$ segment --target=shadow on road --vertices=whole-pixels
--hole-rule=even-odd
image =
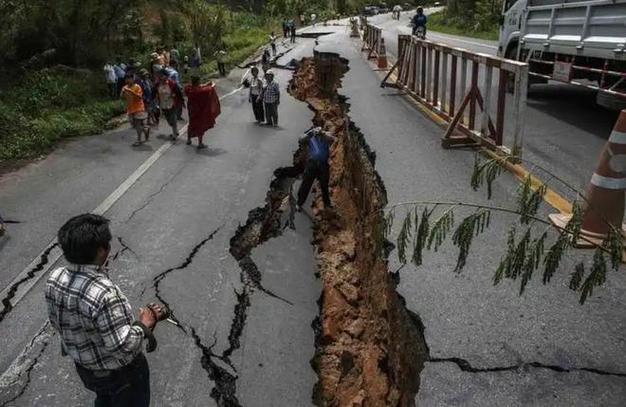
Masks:
[[[618,112],[608,110],[599,106],[595,102],[595,92],[587,89],[564,85],[549,84],[547,85],[534,85],[529,89],[528,98],[528,106],[534,108],[555,118],[603,139],[608,139],[618,115]]]

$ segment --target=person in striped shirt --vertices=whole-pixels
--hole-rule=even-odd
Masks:
[[[263,88],[262,98],[263,100],[266,118],[266,125],[277,127],[278,125],[278,107],[280,103],[280,91],[279,84],[274,81],[274,72],[270,69],[265,72],[266,83]]]

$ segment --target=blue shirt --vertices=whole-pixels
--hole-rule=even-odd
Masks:
[[[423,14],[419,15],[417,14],[413,17],[412,22],[415,27],[425,26],[427,22],[427,17]]]
[[[116,64],[116,65],[113,66],[114,71],[117,78],[118,79],[122,79],[125,77],[126,71],[121,66]]]
[[[315,135],[310,137],[309,141],[308,152],[308,159],[317,161],[327,162],[329,158],[329,143],[323,136]]]

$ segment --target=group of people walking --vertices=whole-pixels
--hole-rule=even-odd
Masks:
[[[201,84],[199,75],[193,72],[191,76],[191,83],[183,88],[181,75],[178,68],[186,69],[187,63],[184,59],[181,66],[179,52],[174,48],[168,52],[162,48],[151,54],[150,69],[129,69],[127,64],[124,74],[124,84],[119,93],[126,103],[126,108],[131,126],[137,132],[137,139],[132,146],[139,146],[150,140],[151,127],[158,127],[161,116],[165,119],[171,129],[170,139],[175,140],[179,137],[178,121],[183,121],[183,109],[187,107],[190,119],[187,144],[192,144],[191,138],[198,138],[198,149],[207,148],[202,139],[205,131],[214,126],[215,119],[220,112],[219,99],[212,83]],[[194,60],[199,56],[199,51],[194,54]],[[184,100],[187,95],[187,104]]]

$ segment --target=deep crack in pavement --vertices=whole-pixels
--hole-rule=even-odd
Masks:
[[[33,278],[36,276],[37,272],[41,271],[48,262],[48,258],[50,253],[60,244],[57,242],[48,247],[41,255],[39,263],[29,271],[25,277],[19,280],[12,284],[6,296],[1,301],[3,305],[3,308],[0,312],[0,322],[2,322],[7,315],[11,312],[14,306],[11,301],[15,295],[20,285]]]

